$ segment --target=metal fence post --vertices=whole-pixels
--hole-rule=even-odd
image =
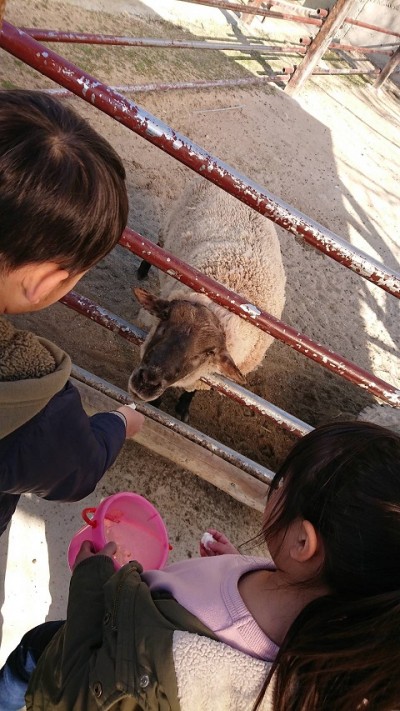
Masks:
[[[255,18],[256,16],[257,15],[249,14],[244,11],[242,15],[241,14],[241,19],[245,24],[250,25]],[[258,8],[262,5],[263,1],[264,0],[248,0],[248,4],[252,6],[253,7]]]
[[[297,93],[311,74],[328,47],[335,32],[343,23],[354,0],[337,0],[323,24],[320,30],[310,45],[306,55],[299,65],[286,86],[285,92],[292,96]]]
[[[389,77],[400,62],[400,46],[399,46],[380,73],[376,80],[374,84],[374,89],[379,89],[385,82]]]
[[[5,12],[6,0],[0,0],[0,27],[1,27],[3,20]]]

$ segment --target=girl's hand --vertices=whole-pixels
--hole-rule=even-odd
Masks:
[[[80,550],[76,558],[73,567],[74,571],[77,565],[88,558],[92,557],[96,555],[106,555],[112,559],[117,550],[117,545],[113,542],[108,542],[100,551],[96,552],[93,545],[90,541],[84,541],[81,546]]]
[[[215,540],[215,541],[207,543],[207,549],[200,541],[200,557],[208,557],[229,554],[239,554],[239,552],[222,532],[211,528],[206,531],[211,534]]]

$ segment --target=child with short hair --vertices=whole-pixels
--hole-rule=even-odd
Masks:
[[[11,314],[35,311],[54,303],[71,289],[81,277],[117,244],[126,225],[128,213],[128,201],[123,164],[114,149],[79,115],[56,99],[41,92],[21,90],[2,90],[0,98],[0,313]],[[83,410],[78,391],[70,382],[71,360],[63,351],[47,340],[16,329],[6,318],[0,318],[0,534],[5,531],[22,493],[31,492],[49,500],[76,501],[89,494],[117,456],[126,438],[132,436],[142,428],[143,416],[127,405],[112,413],[101,413],[89,418]]]
[[[317,428],[296,443],[274,478],[265,511],[261,535],[269,546],[270,558],[257,558],[241,555],[223,535],[211,528],[215,540],[201,550],[203,557],[177,562],[162,570],[142,572],[140,564],[132,561],[115,574],[112,561],[115,546],[112,542],[95,555],[88,541],[83,544],[72,575],[66,623],[46,623],[27,633],[0,673],[0,705],[3,711],[12,711],[22,706],[27,685],[26,702],[29,711],[94,711],[101,708],[128,711],[232,711],[362,711],[391,711],[400,707],[400,641],[398,632],[400,613],[400,436],[369,422],[338,422]]]

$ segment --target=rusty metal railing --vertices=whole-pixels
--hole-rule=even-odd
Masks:
[[[104,84],[10,24],[4,21],[0,39],[0,46],[12,54],[98,108],[207,179],[216,184],[271,220],[317,249],[400,299],[400,275],[349,244],[340,237],[273,195],[262,186],[252,181],[155,117],[124,96],[112,90]]]
[[[325,253],[395,296],[400,297],[400,275],[353,248],[339,237],[276,198],[263,188],[231,168],[111,89],[8,23],[4,23],[0,39],[0,46],[85,100],[111,116],[225,190]],[[367,372],[258,308],[233,292],[210,279],[132,230],[126,230],[121,241],[122,245],[196,290],[205,293],[214,300],[323,366],[362,387],[395,407],[400,407],[400,391]],[[270,419],[289,431],[300,436],[311,430],[311,426],[232,382],[221,376],[211,376],[205,381],[217,390]],[[272,472],[187,426],[141,402],[137,409],[146,410],[145,414],[211,450],[264,482],[270,482]],[[65,304],[132,342],[139,343],[145,338],[143,332],[109,311],[78,295],[71,293],[62,299]],[[89,374],[90,385],[124,402],[130,399],[128,394]]]

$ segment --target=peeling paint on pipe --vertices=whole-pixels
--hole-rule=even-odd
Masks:
[[[395,407],[400,407],[400,390],[380,379],[305,335],[254,305],[253,315],[249,316],[249,305],[247,300],[199,271],[181,261],[171,253],[154,244],[141,235],[128,228],[124,232],[120,241],[121,245],[126,247],[140,257],[145,259],[158,268],[174,277],[194,290],[205,294],[214,301],[273,336],[322,366],[365,389],[377,397]],[[257,308],[259,315],[254,315]]]
[[[283,74],[276,73],[270,75],[259,77],[249,77],[236,79],[216,80],[202,80],[185,82],[169,83],[152,83],[132,85],[121,85],[109,87],[111,91],[130,94],[133,93],[146,93],[156,91],[160,91],[202,89],[224,87],[230,87],[256,85],[287,80],[289,78]],[[45,93],[62,98],[72,98],[74,95],[70,90],[54,88],[41,90]],[[286,74],[285,67],[281,71]]]
[[[203,381],[226,396],[256,412],[263,415],[292,433],[301,436],[312,430],[311,426],[277,407],[235,383],[215,373],[212,377],[202,378]],[[93,321],[126,339],[130,342],[139,345],[145,340],[147,333],[113,313],[99,306],[86,297],[72,291],[61,299],[62,303],[77,312],[89,318]]]
[[[348,17],[346,17],[344,23],[350,24],[381,33],[386,34],[397,37],[400,37],[400,33],[396,32],[374,25],[370,24]]]
[[[171,275],[194,290],[205,294],[213,300],[261,329],[332,372],[368,391],[383,401],[400,409],[400,390],[382,380],[308,337],[270,314],[252,305],[252,315],[249,315],[249,304],[244,298],[183,262],[173,255],[132,230],[126,229],[120,243],[137,255],[145,258],[157,267]],[[65,304],[124,337],[136,343],[142,342],[143,332],[80,295],[70,291],[61,301]]]
[[[233,450],[214,439],[185,424],[179,420],[156,408],[149,403],[145,403],[138,400],[136,404],[137,411],[164,426],[206,449],[222,459],[232,464],[269,486],[274,476],[274,472]],[[132,400],[128,393],[117,387],[79,367],[74,365],[72,369],[72,376],[102,393],[118,401],[122,404],[130,404]]]
[[[299,236],[306,242],[400,299],[400,275],[361,251],[353,248],[349,243],[285,203],[262,187],[215,157],[144,110],[132,101],[114,91],[68,61],[42,45],[21,30],[4,21],[0,38],[0,45],[9,52],[106,113],[206,178],[215,183],[248,205],[290,232]]]
[[[227,9],[242,15],[250,14],[279,19],[284,19],[305,24],[311,24],[321,26],[323,21],[322,19],[310,17],[305,15],[280,13],[263,9],[259,7],[253,7],[250,5],[243,5],[227,2],[224,0],[184,0],[187,2],[214,7],[220,9]]]
[[[122,46],[185,49],[203,49],[208,50],[252,52],[272,54],[287,54],[293,52],[304,54],[304,48],[298,45],[291,45],[285,44],[284,46],[257,44],[232,42],[202,41],[190,41],[153,38],[141,38],[111,35],[105,35],[90,33],[69,32],[54,30],[23,27],[19,28],[38,41],[68,43],[80,43],[113,46]]]

